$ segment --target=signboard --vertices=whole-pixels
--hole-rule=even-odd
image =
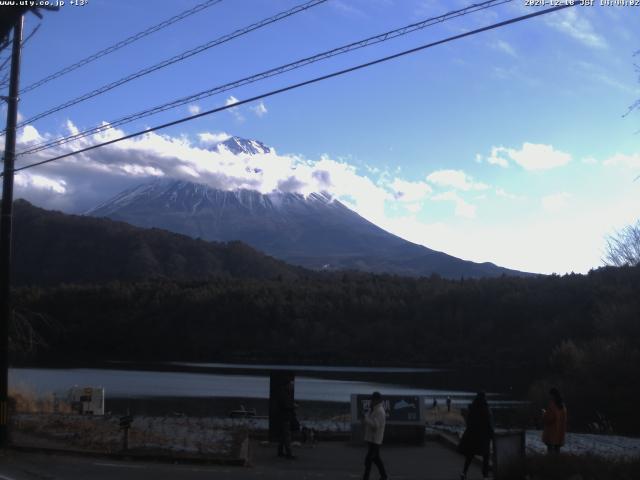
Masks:
[[[74,411],[81,414],[96,415],[104,415],[104,399],[105,395],[104,388],[98,387],[74,387],[69,391],[68,398]]]
[[[383,395],[383,399],[382,403],[386,413],[386,422],[388,425],[397,424],[424,424],[423,413],[423,408],[424,397],[413,395]],[[351,399],[351,419],[352,423],[358,423],[362,421],[364,414],[370,411],[371,407],[371,395],[360,395],[352,394]]]

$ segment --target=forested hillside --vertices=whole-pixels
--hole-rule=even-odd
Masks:
[[[19,285],[55,285],[61,283],[101,283],[111,281],[126,281],[147,279],[170,278],[176,280],[206,279],[223,276],[242,278],[258,278],[295,277],[303,270],[267,256],[240,242],[219,243],[193,239],[189,237],[157,229],[141,229],[122,222],[71,215],[40,209],[22,200],[17,200],[15,206],[13,261],[14,282]]]
[[[640,416],[633,405],[640,394],[635,378],[640,356],[640,267],[608,267],[582,275],[447,280],[436,276],[420,279],[352,272],[314,272],[287,265],[237,242],[224,244],[201,241],[159,230],[144,230],[111,220],[71,216],[38,209],[24,202],[16,202],[14,273],[18,285],[12,343],[14,360],[45,365],[57,362],[80,364],[118,359],[146,361],[176,360],[439,365],[456,368],[520,369],[534,396],[543,396],[548,383],[560,385],[567,393],[574,421],[585,426],[601,413],[623,431],[640,432]]]
[[[339,363],[420,364],[453,366],[518,367],[530,382],[544,377],[565,387],[575,416],[593,417],[593,404],[625,428],[640,431],[640,423],[633,407],[638,391],[635,380],[640,341],[640,267],[608,268],[581,275],[453,281],[438,278],[416,279],[356,273],[336,273],[267,280],[221,278],[200,282],[160,281],[22,289],[17,292],[17,312],[22,318],[31,320],[47,344],[28,358],[39,363],[58,361],[82,362],[120,359],[135,360],[256,361]],[[589,410],[580,415],[578,406]],[[627,415],[626,424],[618,416]]]

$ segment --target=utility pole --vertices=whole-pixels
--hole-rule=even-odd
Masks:
[[[13,38],[10,79],[9,94],[6,98],[8,108],[7,112],[6,135],[5,141],[2,200],[0,216],[0,448],[7,447],[9,439],[8,376],[9,359],[8,346],[9,327],[12,317],[11,290],[11,252],[14,173],[14,166],[16,143],[20,66],[23,25],[23,16],[19,15],[13,28]]]

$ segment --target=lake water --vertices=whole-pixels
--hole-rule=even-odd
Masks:
[[[430,373],[443,371],[442,369],[407,367],[369,367],[347,366],[328,366],[306,365],[246,364],[218,363],[169,362],[166,365],[171,365],[202,368],[219,368],[227,370],[258,370],[262,371],[269,370],[284,370],[291,371],[333,373],[374,373],[392,374],[415,373]]]
[[[427,369],[386,367],[380,368],[354,367],[340,367],[260,365],[171,363],[175,367],[201,368],[203,371],[162,371],[159,365],[157,371],[148,370],[81,368],[49,369],[33,368],[12,368],[8,374],[11,387],[29,390],[41,395],[55,393],[62,396],[73,386],[100,386],[105,388],[108,397],[138,398],[143,397],[185,397],[198,398],[205,397],[267,399],[269,394],[269,377],[268,370],[289,369],[296,371],[295,390],[296,399],[329,402],[348,402],[351,394],[369,394],[376,390],[386,394],[404,394],[445,397],[449,395],[458,400],[468,401],[473,395],[472,391],[436,388],[416,384],[415,376],[424,377],[426,383],[429,374],[438,370]],[[326,378],[332,375],[339,375],[346,378]],[[372,382],[371,378],[380,378]]]

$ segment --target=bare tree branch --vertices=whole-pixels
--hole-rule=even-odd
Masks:
[[[617,232],[607,239],[607,247],[604,260],[605,264],[613,266],[635,266],[640,265],[640,219],[634,225],[630,225]]]
[[[31,311],[15,310],[10,327],[9,344],[9,350],[14,352],[25,353],[31,353],[40,348],[46,348],[48,345],[42,333],[51,332],[59,328],[55,323],[45,316],[39,313]]]

